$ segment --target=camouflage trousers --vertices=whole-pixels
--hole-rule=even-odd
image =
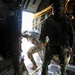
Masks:
[[[38,53],[38,54],[43,62],[44,58],[44,47],[40,48],[37,46],[32,46],[28,51],[27,53],[28,57],[31,61],[32,63],[35,62],[33,56],[34,53]]]
[[[66,75],[66,65],[67,51],[66,52],[67,48],[66,46],[46,46],[45,55],[44,56],[44,60],[42,66],[42,70],[41,75],[48,75],[48,65],[49,65],[51,61],[54,56],[54,55],[58,55],[60,61],[59,65],[60,63],[61,71],[61,75]]]

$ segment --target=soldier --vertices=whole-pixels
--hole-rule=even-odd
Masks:
[[[40,38],[39,37],[40,42],[45,43],[46,37],[47,35],[49,37],[49,41],[46,46],[45,54],[44,59],[42,66],[42,70],[41,75],[48,75],[48,65],[50,64],[51,60],[52,59],[54,55],[58,55],[58,56],[60,60],[61,74],[62,75],[66,75],[66,68],[65,70],[66,64],[67,52],[67,48],[70,53],[72,50],[73,37],[73,33],[72,26],[68,19],[67,18],[64,14],[63,11],[64,13],[63,9],[64,11],[64,7],[65,3],[64,5],[65,1],[64,3],[65,0],[56,0],[58,1],[54,0],[51,0],[53,4],[54,11],[54,15],[51,16],[47,18],[43,26],[42,27],[41,31]]]
[[[40,34],[36,32],[32,31],[25,31],[22,35],[22,37],[24,37],[30,42],[35,45],[31,47],[30,48],[27,53],[28,57],[31,61],[33,65],[30,67],[31,69],[35,70],[37,67],[36,63],[33,57],[34,52],[35,53],[38,53],[41,58],[42,61],[44,56],[44,51],[42,51],[46,48],[40,43],[39,42],[39,38]]]

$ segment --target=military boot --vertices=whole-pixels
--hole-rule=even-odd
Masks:
[[[35,62],[31,62],[33,63],[33,66],[29,67],[34,70],[37,69],[37,66]]]

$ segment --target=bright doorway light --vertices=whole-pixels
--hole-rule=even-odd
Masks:
[[[33,13],[22,11],[22,32],[26,31],[27,29],[28,31],[32,30],[32,25],[33,17]]]
[[[22,26],[21,33],[22,33],[27,30],[30,31],[32,30],[32,25],[33,17],[33,13],[22,11]],[[22,38],[21,42],[22,40],[21,46],[22,52],[23,50],[22,55],[24,55],[25,59],[25,62],[24,60],[26,67],[30,62],[30,61],[28,57],[27,56],[27,52],[30,48],[30,47],[34,45],[32,44],[28,41],[27,40],[26,38]],[[26,62],[26,60],[27,60],[27,61]]]

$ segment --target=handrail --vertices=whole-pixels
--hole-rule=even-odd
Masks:
[[[35,73],[40,69],[43,67],[41,66],[38,67],[38,68],[28,75],[33,75]]]

